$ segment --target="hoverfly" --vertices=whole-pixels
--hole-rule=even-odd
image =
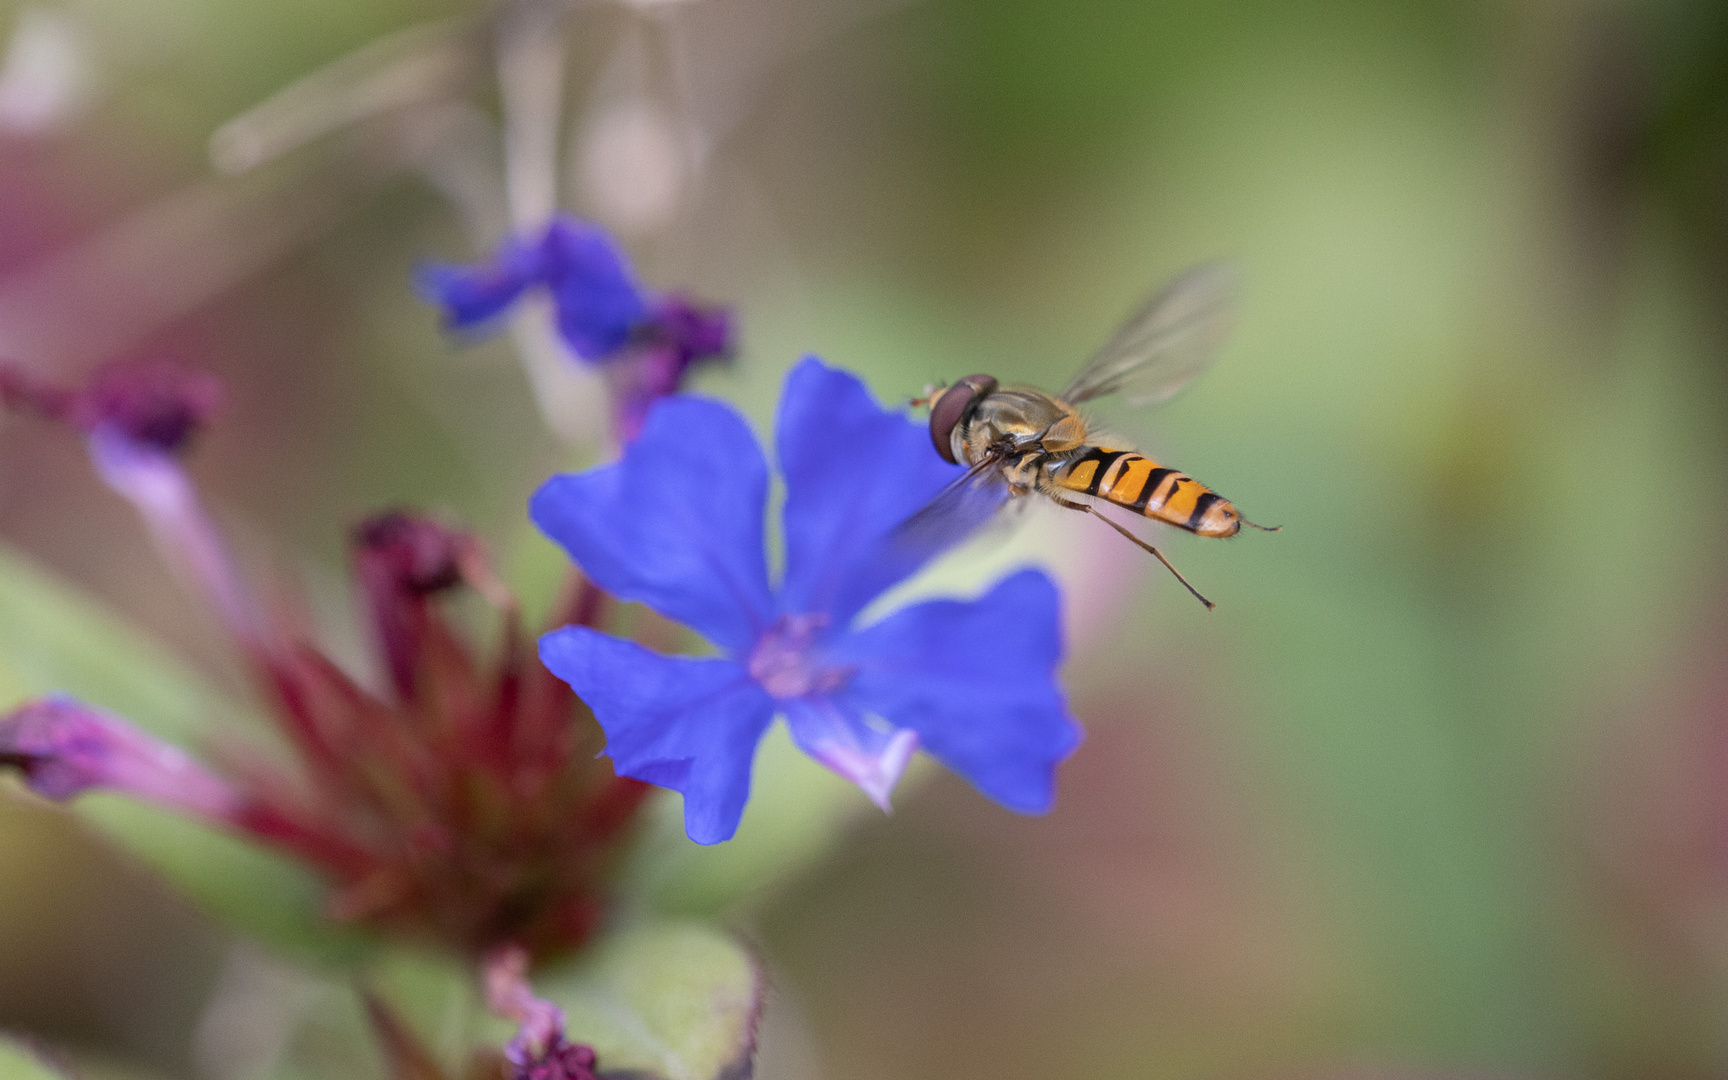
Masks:
[[[1091,513],[1152,554],[1209,610],[1215,606],[1194,588],[1157,549],[1099,511],[1093,500],[1100,500],[1205,537],[1231,537],[1245,525],[1265,531],[1279,531],[1248,522],[1229,501],[1181,472],[1164,467],[1094,429],[1075,406],[1116,393],[1133,406],[1167,401],[1208,365],[1226,330],[1233,274],[1227,267],[1212,265],[1189,270],[1138,308],[1057,395],[1027,386],[1005,386],[988,374],[971,374],[912,403],[929,407],[930,434],[937,450],[949,462],[968,466],[967,472],[899,527],[901,537],[926,547],[944,546],[968,532],[1008,500],[1037,493],[1068,509]]]

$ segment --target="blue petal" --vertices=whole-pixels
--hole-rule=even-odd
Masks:
[[[647,316],[647,301],[632,278],[625,256],[602,229],[592,224],[561,216],[549,225],[544,241],[545,274],[556,303],[558,327],[567,344],[583,359],[592,363],[604,360],[624,346]]]
[[[855,703],[840,697],[818,695],[781,702],[793,740],[803,752],[857,786],[883,810],[890,810],[890,795],[920,742],[916,733],[906,728],[886,729],[870,724]]]
[[[1054,768],[1080,744],[1081,729],[1069,715],[1055,676],[1062,652],[1058,590],[1044,573],[1028,570],[1012,575],[975,602],[937,601],[909,607],[870,627],[830,643],[831,658],[859,667],[845,694],[860,706],[897,726],[915,730],[929,753],[995,801],[1022,813],[1043,813],[1054,803]]]
[[[443,308],[447,326],[456,329],[468,329],[500,315],[543,273],[542,244],[529,244],[513,238],[505,241],[491,261],[475,265],[431,263],[417,267],[413,276],[416,291],[426,300]]]
[[[641,602],[673,620],[687,624],[736,655],[745,656],[774,618],[764,556],[763,528],[768,477],[763,454],[744,420],[727,406],[707,399],[674,396],[655,403],[640,434],[616,464],[549,479],[530,501],[530,516],[542,531],[566,550],[584,572],[618,598]]]
[[[665,657],[631,643],[582,627],[567,627],[541,637],[539,654],[549,670],[570,684],[594,714],[608,737],[607,751],[618,773],[682,792],[687,835],[698,844],[726,841],[735,833],[750,792],[752,764],[757,744],[773,717],[774,703],[737,663],[728,660]]]
[[[780,403],[777,427],[777,454],[788,487],[784,515],[787,563],[781,610],[796,614],[826,614],[838,628],[881,593],[918,569],[929,553],[885,543],[888,533],[961,472],[937,455],[925,427],[877,406],[862,383],[855,377],[808,357],[789,373]]]

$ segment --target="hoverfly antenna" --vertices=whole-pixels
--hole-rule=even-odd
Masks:
[[[908,406],[916,408],[929,406],[940,392],[947,387],[947,383],[943,381],[926,384],[921,396],[908,400]]]

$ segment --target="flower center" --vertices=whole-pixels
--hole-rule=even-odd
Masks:
[[[783,615],[758,641],[747,662],[748,673],[773,697],[782,701],[840,689],[853,674],[848,667],[821,664],[814,650],[815,641],[828,621],[826,615]]]

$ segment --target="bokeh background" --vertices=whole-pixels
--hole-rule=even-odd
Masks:
[[[1237,328],[1214,371],[1155,416],[1111,415],[1117,428],[1284,532],[1219,543],[1166,534],[1166,552],[1220,607],[1210,615],[1113,537],[1045,543],[1040,556],[1068,571],[1075,635],[1066,681],[1088,733],[1048,819],[1016,818],[947,776],[926,775],[885,819],[863,804],[831,849],[733,914],[775,971],[762,1076],[781,1078],[1287,1077],[1374,1073],[1623,1078],[1717,1077],[1728,1063],[1728,575],[1728,8],[1701,0],[1283,0],[697,0],[596,3],[571,17],[562,202],[621,231],[646,279],[738,305],[744,352],[699,383],[767,422],[781,373],[808,350],[859,372],[888,400],[977,369],[1056,387],[1147,288],[1192,262],[1227,256],[1245,271]],[[288,583],[348,642],[342,537],[358,516],[389,504],[434,507],[473,525],[506,554],[524,550],[524,497],[543,476],[597,451],[550,435],[508,341],[452,343],[407,284],[418,258],[470,258],[496,220],[446,198],[479,163],[425,151],[420,113],[386,112],[238,175],[211,134],[283,87],[386,34],[475,11],[451,0],[69,0],[0,11],[0,351],[72,377],[113,359],[169,356],[222,374],[230,400],[192,464],[249,563]],[[58,812],[7,786],[0,801],[0,1026],[39,1031],[129,1075],[212,1076],[194,1049],[213,994],[235,972],[227,934]],[[218,628],[162,572],[130,512],[95,482],[71,435],[12,420],[0,427],[0,537],[155,633],[217,680],[236,679]],[[480,124],[497,102],[486,70],[444,122]]]

